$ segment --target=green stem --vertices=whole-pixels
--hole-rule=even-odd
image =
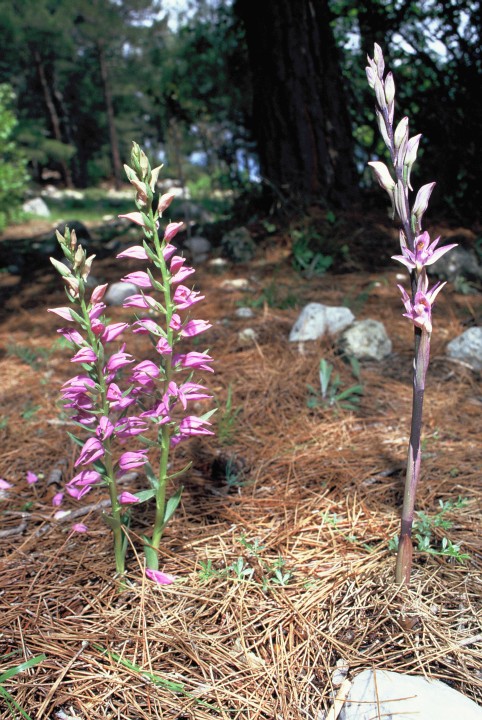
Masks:
[[[409,584],[411,571],[413,549],[411,537],[413,523],[416,492],[420,475],[421,457],[421,438],[423,407],[426,374],[428,368],[430,353],[430,333],[423,329],[415,328],[415,353],[413,379],[413,400],[410,438],[408,452],[404,498],[402,511],[401,526],[396,566],[396,582]]]
[[[157,552],[159,548],[164,528],[164,522],[166,499],[167,475],[171,433],[169,424],[165,424],[160,428],[159,435],[161,453],[157,486],[155,499],[156,508],[151,545]],[[171,276],[163,255],[163,242],[160,241],[156,226],[156,219],[151,207],[148,214],[153,230],[153,241],[158,260],[158,266],[161,272],[164,298],[166,333],[167,341],[172,349],[174,333],[170,325],[174,311],[174,305],[171,294]],[[164,390],[166,393],[171,380],[172,372],[171,362],[166,362],[164,366]],[[158,569],[157,560],[157,554],[149,553],[147,557],[150,569]]]

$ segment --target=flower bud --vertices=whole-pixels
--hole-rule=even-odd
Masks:
[[[388,192],[392,192],[395,187],[395,182],[392,177],[389,171],[387,166],[383,163],[378,161],[372,161],[367,164],[372,167],[375,172],[378,181],[381,187]]]
[[[391,143],[383,114],[376,108],[376,117],[379,129],[386,146],[390,149],[391,147]]]
[[[428,204],[431,194],[436,183],[432,182],[421,187],[418,192],[415,201],[412,211],[412,219],[414,222],[414,229],[421,229],[421,220],[428,206]]]
[[[383,75],[385,66],[382,49],[376,42],[374,45],[374,60],[377,65],[377,70],[379,78],[383,78]]]
[[[90,273],[90,272],[93,259],[97,256],[93,255],[86,259],[82,268],[82,277],[85,281]]]
[[[75,270],[83,266],[84,262],[85,262],[86,254],[84,250],[80,244],[75,251],[73,266],[74,270]]]
[[[149,184],[150,188],[154,193],[158,179],[159,173],[163,166],[161,163],[161,165],[151,170],[151,178]]]
[[[60,274],[63,278],[70,276],[71,272],[67,266],[63,263],[59,261],[52,257],[50,257],[50,261]]]
[[[394,190],[394,197],[395,207],[401,221],[403,225],[408,225],[408,216],[407,212],[408,204],[406,194],[406,190],[402,180],[398,180]]]
[[[408,140],[408,117],[404,117],[398,124],[394,134],[394,145],[397,150],[402,144],[404,140]]]
[[[73,253],[76,250],[77,242],[76,232],[74,228],[70,233],[70,248]],[[68,235],[69,231],[67,228],[66,232],[66,236]]]
[[[387,104],[390,105],[393,103],[395,95],[395,87],[393,75],[390,71],[385,78],[385,84],[384,88],[385,92],[385,96]]]
[[[387,109],[387,104],[386,102],[384,89],[382,81],[376,76],[374,86],[376,98],[378,105],[381,110]]]
[[[367,66],[365,69],[369,86],[373,89],[375,85],[376,73],[372,68]]]
[[[414,190],[413,189],[410,182],[410,176],[412,167],[416,159],[418,150],[419,143],[422,136],[423,135],[419,134],[409,139],[407,144],[404,161],[406,183],[410,190]]]

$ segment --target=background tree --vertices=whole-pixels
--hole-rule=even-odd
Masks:
[[[9,85],[0,85],[0,233],[4,228],[6,224],[16,219],[22,200],[24,190],[29,178],[26,171],[27,161],[15,142],[14,133],[17,123],[13,110],[14,102],[14,93]]]
[[[249,54],[253,87],[253,129],[257,142],[262,175],[280,191],[309,199],[328,198],[344,205],[356,194],[357,182],[353,161],[352,135],[341,77],[338,53],[330,25],[330,13],[327,0],[300,0],[294,3],[289,0],[268,0],[255,4],[247,0],[237,0],[235,8],[244,23]]]

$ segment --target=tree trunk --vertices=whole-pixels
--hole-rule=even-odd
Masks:
[[[57,111],[53,97],[47,78],[44,65],[43,60],[38,50],[34,50],[34,57],[38,74],[50,120],[54,137],[58,142],[63,143],[63,139],[60,120]],[[63,160],[59,161],[61,169],[63,182],[68,188],[72,187],[72,180],[70,170],[67,163]]]
[[[121,185],[122,169],[117,133],[116,129],[112,95],[108,70],[105,54],[103,42],[98,39],[97,47],[101,77],[106,108],[111,154],[112,168],[115,188],[119,189]]]
[[[357,195],[358,183],[354,165],[352,134],[344,93],[336,46],[329,22],[330,18],[327,0],[264,0],[255,4],[249,0],[237,0],[235,8],[244,23],[253,83],[253,130],[257,142],[262,176],[284,194],[301,197],[305,200],[327,200],[343,206],[352,201]]]

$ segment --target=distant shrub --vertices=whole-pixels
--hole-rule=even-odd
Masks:
[[[27,161],[13,139],[13,133],[17,124],[17,120],[12,110],[13,101],[15,97],[10,85],[0,84],[0,233],[8,223],[18,218],[24,190],[29,178],[26,169]]]

